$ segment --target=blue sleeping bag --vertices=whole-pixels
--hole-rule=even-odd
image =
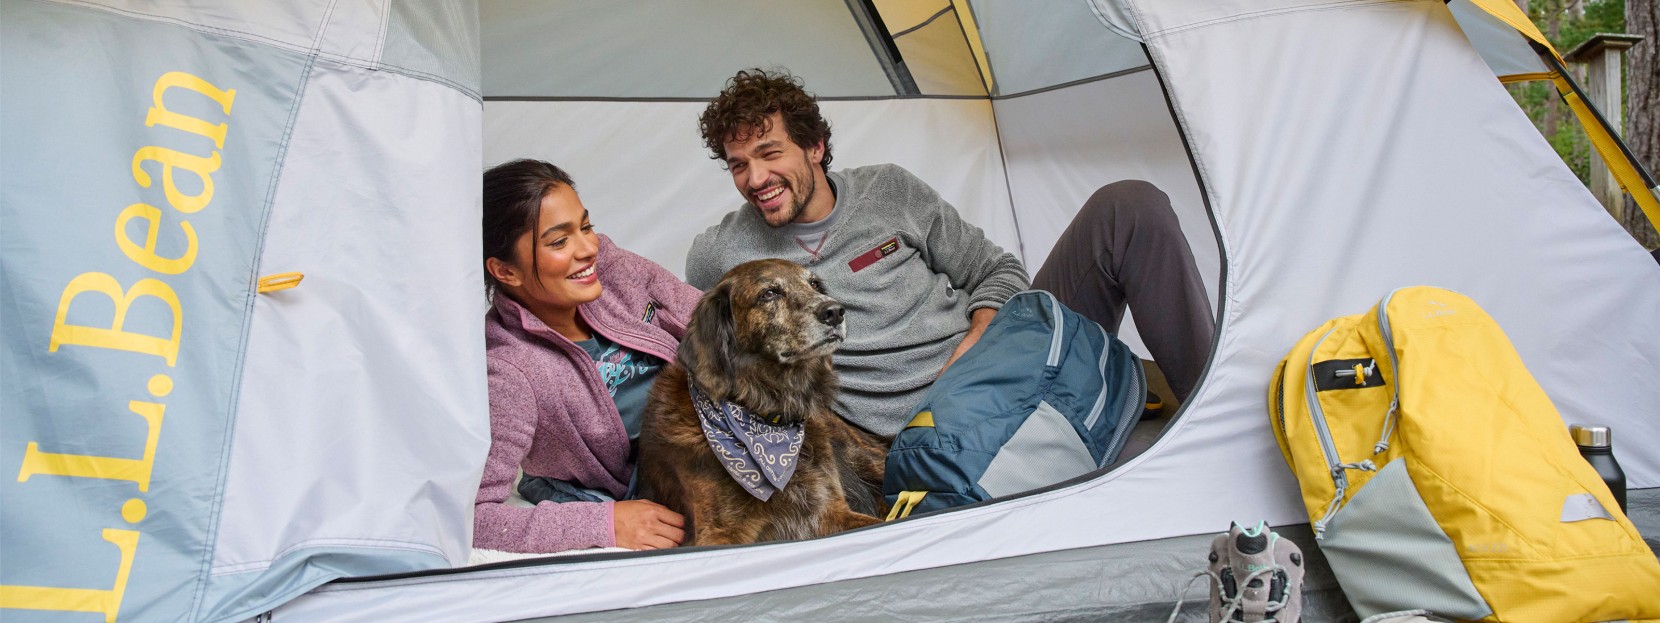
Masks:
[[[1139,358],[1098,324],[1063,306],[1050,292],[1029,289],[1006,301],[977,343],[934,382],[907,425],[895,438],[886,461],[884,493],[892,509],[889,519],[966,504],[1035,489],[1091,472],[1114,461],[1145,404],[1146,382]]]

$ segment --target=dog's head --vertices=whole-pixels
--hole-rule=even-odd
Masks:
[[[731,396],[725,385],[755,367],[784,368],[808,367],[829,370],[830,356],[847,336],[843,305],[826,294],[822,280],[802,266],[785,260],[769,259],[744,263],[727,272],[714,288],[705,293],[695,310],[679,353],[681,362],[710,393]]]

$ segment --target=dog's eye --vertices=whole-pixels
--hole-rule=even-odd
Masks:
[[[817,291],[822,294],[828,294],[824,286],[822,281],[818,279],[814,279],[810,281],[810,285]]]
[[[781,292],[775,288],[767,288],[760,293],[757,298],[758,301],[763,303],[772,301],[777,299],[781,296]]]

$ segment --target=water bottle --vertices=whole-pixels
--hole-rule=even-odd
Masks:
[[[1626,482],[1625,475],[1612,454],[1610,429],[1602,426],[1590,426],[1575,424],[1570,427],[1570,433],[1580,452],[1609,487],[1622,513],[1626,511]]]

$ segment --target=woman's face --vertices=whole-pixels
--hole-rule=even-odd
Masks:
[[[598,238],[589,221],[588,214],[575,191],[570,186],[561,184],[542,197],[538,221],[532,230],[522,234],[515,244],[512,270],[515,283],[503,282],[514,297],[533,311],[544,309],[566,311],[598,298],[603,291],[597,272]]]

